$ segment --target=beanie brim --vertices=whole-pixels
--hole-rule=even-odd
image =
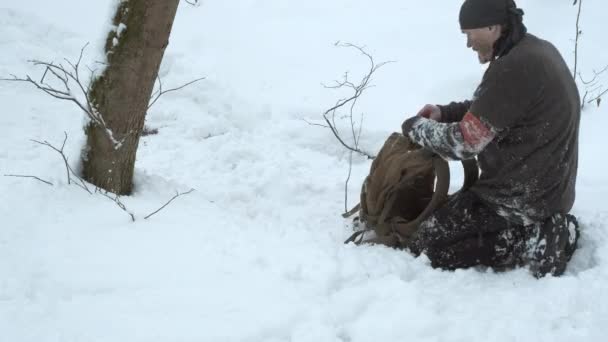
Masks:
[[[507,23],[508,11],[505,0],[466,0],[461,7],[459,15],[459,20],[461,29],[474,29],[488,27],[494,25],[499,25]]]

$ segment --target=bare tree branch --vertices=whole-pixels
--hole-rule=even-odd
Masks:
[[[344,212],[348,212],[348,189],[351,176],[352,172],[353,152],[354,151],[350,151],[349,156],[349,165],[347,177],[345,183],[344,194],[345,192],[344,199]]]
[[[55,147],[47,141],[42,142],[35,140],[32,139],[31,141],[41,145],[46,146],[52,149],[61,155],[62,158],[64,162],[66,169],[66,173],[67,183],[71,185],[71,179],[70,172],[71,168],[69,165],[67,158],[64,153],[63,150],[65,146],[65,144],[67,140],[67,134],[68,133],[64,132],[65,137],[61,147],[60,149]]]
[[[344,43],[338,42],[334,45],[341,47],[353,48],[357,50],[368,59],[370,65],[368,72],[357,85],[348,79],[348,73],[345,73],[342,81],[335,81],[335,85],[330,86],[324,85],[323,86],[330,89],[351,88],[354,94],[347,98],[338,100],[336,104],[323,113],[323,117],[336,139],[348,150],[365,156],[369,159],[373,159],[376,157],[360,149],[356,143],[354,147],[345,142],[340,133],[335,120],[336,112],[349,103],[349,111],[352,124],[352,117],[354,108],[359,98],[365,90],[371,87],[370,81],[374,73],[381,67],[393,61],[389,61],[376,64],[372,56],[361,47],[350,43]],[[354,128],[351,124],[353,130]]]
[[[61,157],[64,163],[66,170],[66,176],[68,184],[72,184],[72,178],[72,177],[76,178],[79,182],[74,182],[73,184],[81,188],[86,191],[90,194],[92,194],[92,192],[87,186],[85,181],[80,177],[76,173],[69,164],[68,159],[64,152],[64,148],[68,137],[66,132],[63,133],[65,137],[62,144],[61,149],[54,146],[47,141],[46,140],[42,142],[37,140],[31,140],[32,142],[48,147],[53,150],[57,152]]]
[[[55,98],[71,102],[78,106],[94,124],[102,128],[108,138],[114,144],[115,148],[119,148],[124,140],[118,142],[114,137],[113,132],[109,129],[104,120],[102,115],[96,110],[89,95],[89,90],[83,83],[80,73],[81,64],[85,49],[88,45],[87,42],[82,48],[76,63],[65,59],[69,67],[65,67],[61,64],[36,60],[29,60],[33,65],[43,67],[44,71],[40,81],[36,81],[29,75],[21,77],[11,74],[11,78],[0,78],[0,81],[6,81],[30,83],[43,92]],[[47,81],[50,75],[54,76],[60,83],[60,87],[51,86]],[[78,89],[79,97],[74,93],[71,88],[70,84],[76,84]],[[93,80],[93,72],[91,71],[89,81]]]
[[[349,166],[347,178],[345,182],[345,198],[344,202],[345,208],[345,213],[349,211],[348,206],[348,189],[350,180],[352,173],[353,155],[353,151],[350,151],[349,158]],[[363,124],[363,115],[361,115],[361,120],[359,126],[358,132],[355,132],[355,126],[352,115],[352,106],[351,109],[351,114],[350,118],[351,126],[351,131],[353,135],[354,140],[355,148],[358,148]]]
[[[581,81],[584,85],[590,85],[595,82],[598,77],[602,75],[601,74],[608,70],[608,65],[598,72],[594,70],[593,71],[594,75],[592,79],[588,81],[585,81],[580,73],[579,71],[579,77]]]
[[[605,90],[597,96],[587,101],[589,102],[586,103],[591,103],[595,101],[598,107],[600,106],[602,98],[602,96],[608,93],[608,89]]]
[[[311,122],[303,118],[300,119],[305,122],[309,125],[314,126],[319,126],[325,128],[329,128],[329,126],[317,123]]]
[[[585,80],[579,71],[579,78],[581,82],[585,85],[585,93],[581,102],[581,107],[584,108],[586,104],[589,104],[595,101],[598,107],[601,105],[602,96],[608,92],[608,89],[602,90],[604,85],[600,84],[599,78],[608,70],[608,65],[599,71],[593,70],[593,77],[589,80]],[[593,96],[591,99],[587,100],[588,96]],[[597,95],[590,95],[595,93]]]
[[[66,132],[64,132],[64,139],[61,148],[56,147],[47,141],[40,141],[31,139],[32,142],[45,146],[57,152],[61,157],[64,163],[66,170],[66,176],[68,184],[73,184],[81,188],[90,194],[94,194],[87,186],[85,181],[80,177],[77,174],[69,164],[68,159],[64,152],[65,145],[67,141],[68,137]],[[72,182],[72,178],[76,178],[79,182]],[[53,185],[52,183],[44,181],[49,185]]]
[[[581,32],[579,24],[580,22],[580,18],[582,6],[582,0],[575,0],[574,1],[573,6],[577,4],[577,1],[578,1],[578,11],[576,23],[575,47],[575,51],[574,53],[575,57],[574,66],[573,76],[575,79],[577,74],[578,60],[578,46],[579,38],[582,32]]]
[[[113,198],[108,191],[96,187],[95,192],[100,194],[114,202],[118,207],[129,215],[133,223],[134,221],[135,223],[135,217],[133,213],[131,213],[121,201],[119,195],[115,195]]]
[[[584,109],[586,102],[587,97],[589,93],[588,90],[586,90],[584,95],[581,101],[581,109]]]
[[[192,84],[200,81],[206,79],[206,77],[197,78],[178,87],[165,90],[162,90],[162,84],[160,76],[158,76],[157,79],[159,83],[159,87],[157,91],[154,92],[153,98],[149,104],[148,109],[152,107],[161,96],[167,93],[174,91],[180,90]]]
[[[342,43],[338,42],[334,45],[341,47],[354,48],[366,57],[369,62],[369,70],[357,85],[350,80],[348,72],[345,72],[341,81],[334,81],[334,85],[322,85],[326,88],[331,89],[347,88],[352,90],[353,94],[349,97],[337,101],[335,105],[324,112],[323,117],[328,126],[338,141],[346,148],[350,151],[349,158],[349,167],[344,189],[344,200],[345,212],[348,212],[348,188],[352,173],[353,153],[357,153],[365,156],[370,159],[376,158],[368,153],[360,149],[359,144],[362,132],[363,120],[364,115],[362,113],[358,129],[356,127],[354,116],[355,108],[360,97],[366,89],[373,87],[370,83],[373,75],[378,69],[386,64],[391,63],[391,61],[376,64],[372,56],[361,47],[348,43]],[[338,110],[348,106],[347,114],[340,118],[349,118],[350,126],[350,133],[353,141],[353,145],[347,144],[339,131],[336,121],[336,115]]]
[[[174,200],[179,197],[185,195],[189,194],[194,191],[196,190],[194,189],[190,189],[189,191],[182,193],[176,192],[176,195],[171,198],[171,199],[158,209],[155,211],[144,217],[144,219],[147,219],[154,215],[162,210]]]
[[[64,132],[64,139],[60,148],[56,147],[47,141],[40,141],[32,139],[32,142],[45,146],[57,152],[62,157],[66,170],[66,175],[68,183],[78,186],[92,195],[95,194],[100,194],[114,202],[119,208],[128,214],[133,222],[135,221],[135,216],[125,205],[121,200],[119,195],[115,195],[96,186],[93,193],[87,186],[85,181],[77,175],[69,164],[68,159],[64,152],[64,150],[68,136],[66,132]],[[176,192],[176,195],[167,202],[161,207],[144,218],[147,219],[162,210],[178,197],[189,194],[195,190],[192,189],[183,193]],[[5,174],[4,177],[34,178],[53,187],[53,183],[42,179],[36,176],[28,175]],[[72,182],[73,178],[77,179],[80,182]]]
[[[32,178],[44,183],[49,184],[47,185],[53,186],[53,183],[50,182],[42,179],[36,176],[28,175],[22,175],[8,174],[3,175],[6,177],[10,177],[27,178]]]

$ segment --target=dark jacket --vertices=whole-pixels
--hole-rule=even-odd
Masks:
[[[471,190],[490,205],[500,214],[515,222],[526,224],[544,219],[555,213],[567,213],[573,207],[578,163],[578,136],[580,117],[580,98],[576,84],[566,63],[554,45],[527,33],[509,52],[491,63],[474,95],[473,100],[441,106],[443,122],[459,122],[469,112],[491,127],[497,136],[477,155],[481,171],[480,179]]]

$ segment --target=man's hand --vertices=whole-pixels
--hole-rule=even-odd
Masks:
[[[427,104],[416,114],[419,116],[427,118],[432,120],[439,121],[441,120],[441,111],[439,107],[435,105],[431,104]]]
[[[403,122],[402,127],[402,131],[403,135],[408,136],[413,127],[415,123],[422,119],[422,116],[417,115],[410,118]]]

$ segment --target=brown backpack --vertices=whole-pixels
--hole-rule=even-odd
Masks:
[[[367,243],[383,244],[395,248],[404,248],[422,221],[429,217],[432,212],[446,200],[449,186],[449,166],[445,160],[414,143],[407,137],[399,133],[393,133],[387,140],[372,163],[369,174],[363,183],[359,204],[342,216],[349,217],[358,212],[360,214],[354,220],[355,225],[363,228],[355,232],[345,243],[355,242],[356,244]],[[465,171],[465,179],[463,190],[469,187],[478,179],[478,168],[475,159],[462,161]],[[367,232],[375,232],[375,237],[363,240]]]

